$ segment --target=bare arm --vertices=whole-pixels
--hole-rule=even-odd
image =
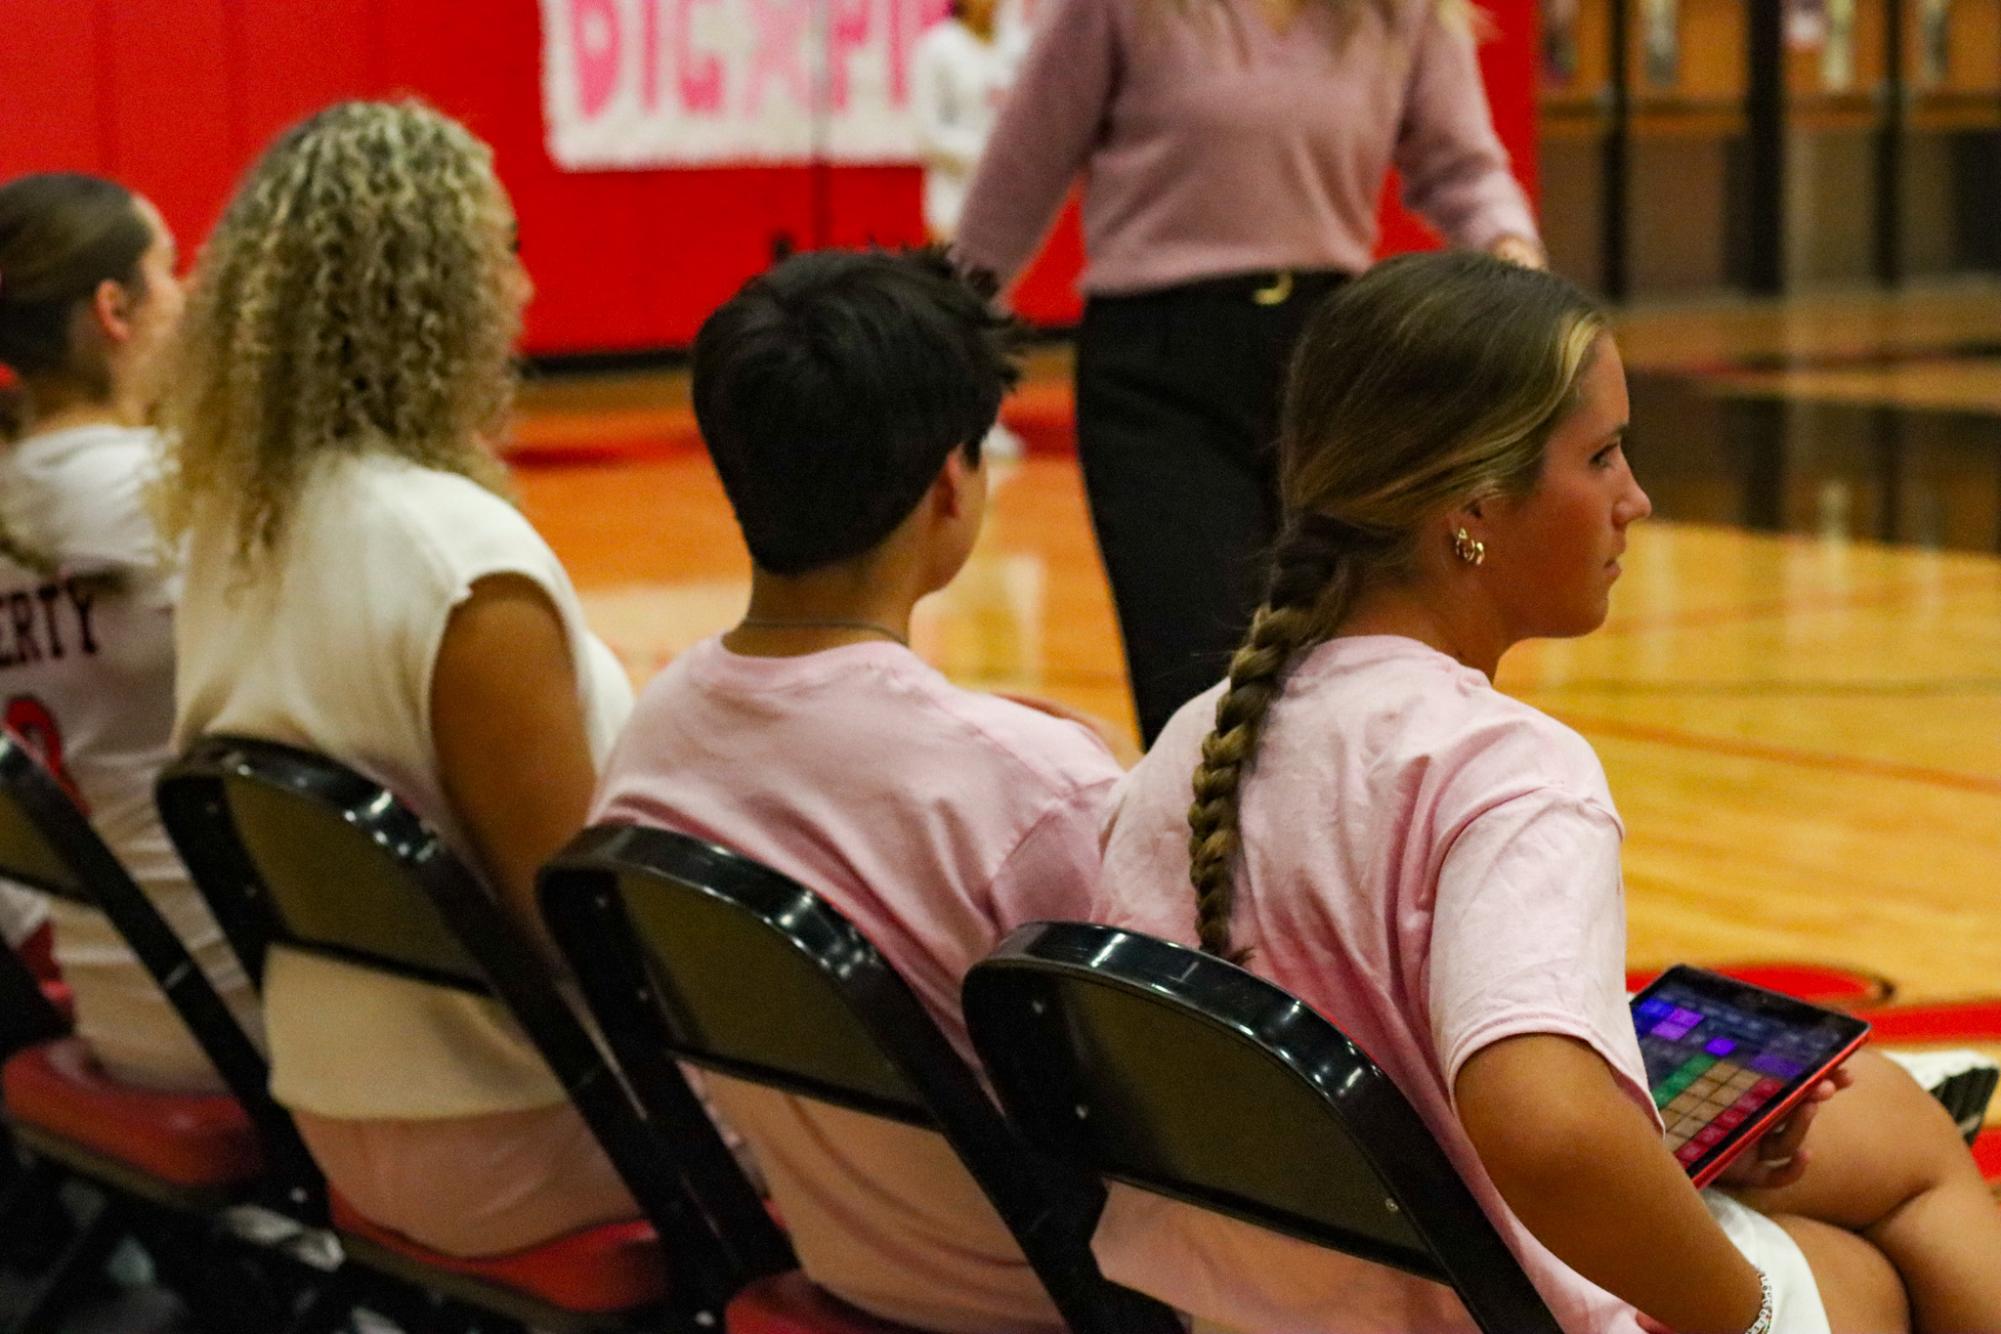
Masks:
[[[1393,161],[1403,180],[1404,202],[1427,218],[1457,246],[1493,250],[1516,263],[1531,259],[1540,267],[1542,251],[1533,214],[1497,134],[1471,34],[1441,12],[1441,6],[1431,6],[1418,34]]]
[[[1461,1122],[1501,1196],[1534,1236],[1569,1267],[1673,1329],[1691,1334],[1737,1334],[1749,1327],[1760,1309],[1758,1274],[1717,1225],[1651,1123],[1622,1091],[1611,1069],[1589,1045],[1552,1034],[1501,1039],[1466,1060],[1454,1084]]]
[[[957,254],[967,266],[991,272],[1006,285],[1019,275],[1059,212],[1073,180],[1089,159],[1116,91],[1120,48],[1110,0],[1051,0],[1037,20],[1035,38],[983,152],[969,191],[956,243]]]
[[[452,612],[436,658],[431,689],[432,730],[444,792],[487,881],[519,924],[556,957],[543,930],[534,895],[536,869],[583,826],[596,778],[568,644],[554,607],[539,586],[521,576],[503,575],[478,580],[470,597]]]

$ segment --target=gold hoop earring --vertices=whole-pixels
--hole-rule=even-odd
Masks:
[[[1471,537],[1466,528],[1462,526],[1456,530],[1453,539],[1453,549],[1456,556],[1468,565],[1479,566],[1484,562],[1486,551],[1484,542]]]

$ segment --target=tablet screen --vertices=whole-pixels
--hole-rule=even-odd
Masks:
[[[1634,999],[1633,1015],[1651,1091],[1664,1123],[1668,1146],[1694,1177],[1705,1179],[1729,1160],[1765,1115],[1811,1083],[1857,1044],[1868,1028],[1857,1019],[1699,970],[1676,967]]]

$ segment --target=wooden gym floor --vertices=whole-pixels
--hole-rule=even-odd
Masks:
[[[1883,1026],[1889,1036],[1967,1039],[2001,1055],[2001,970],[2001,288],[1982,286],[1641,311],[1622,317],[1620,339],[1634,380],[1633,462],[1656,500],[1657,519],[1636,529],[1609,625],[1587,640],[1526,645],[1504,662],[1499,685],[1576,726],[1598,748],[1625,818],[1633,963],[1783,961],[1834,966],[1889,980],[1900,1009]],[[731,623],[744,605],[748,566],[712,470],[688,441],[685,377],[667,374],[542,380],[523,393],[520,482],[527,509],[573,573],[595,626],[641,680],[684,646]],[[1130,724],[1117,637],[1072,458],[1036,449],[1000,483],[978,553],[956,585],[921,608],[915,647],[968,685],[1042,692]],[[1027,394],[1061,398],[1065,356],[1039,352]]]

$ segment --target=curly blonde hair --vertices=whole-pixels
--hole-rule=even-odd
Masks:
[[[251,170],[199,256],[163,413],[173,453],[161,505],[165,528],[179,536],[197,523],[233,522],[240,564],[274,545],[316,459],[381,451],[463,476],[506,496],[505,472],[487,442],[510,408],[515,384],[511,360],[526,281],[518,276],[511,208],[493,170],[491,150],[461,125],[417,101],[341,103],[318,113],[280,136]]]

